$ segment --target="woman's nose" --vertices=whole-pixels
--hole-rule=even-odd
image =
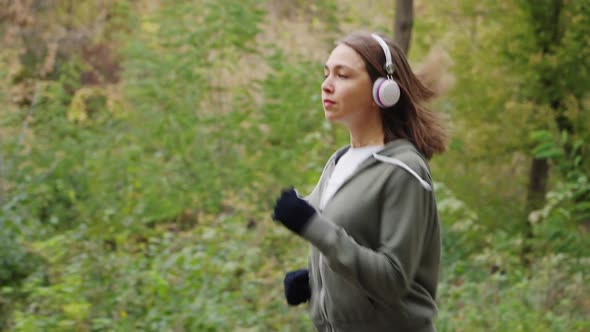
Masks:
[[[333,84],[332,84],[330,79],[328,78],[326,78],[323,82],[321,86],[322,91],[326,93],[332,93],[333,91]]]

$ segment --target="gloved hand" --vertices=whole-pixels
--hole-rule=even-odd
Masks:
[[[294,188],[291,187],[283,190],[280,197],[277,200],[274,209],[273,220],[281,222],[285,227],[300,235],[304,227],[310,220],[312,216],[316,213],[315,209],[304,200],[300,198]]]
[[[301,269],[294,271],[288,272],[285,276],[284,281],[284,285],[285,297],[289,305],[297,305],[305,302],[309,300],[311,295],[311,291],[309,283],[309,274],[307,269]]]

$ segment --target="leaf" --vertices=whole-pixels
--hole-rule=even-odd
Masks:
[[[87,303],[70,303],[62,306],[62,309],[66,316],[77,321],[81,321],[85,320],[88,316],[91,305]]]

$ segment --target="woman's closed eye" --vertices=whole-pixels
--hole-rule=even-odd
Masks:
[[[349,75],[344,73],[335,73],[336,77],[343,79],[348,79],[349,77]],[[323,78],[325,79],[329,77],[329,73],[324,73],[324,74]]]

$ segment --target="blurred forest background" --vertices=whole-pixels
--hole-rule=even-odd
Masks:
[[[283,297],[282,279],[286,271],[306,266],[308,245],[271,221],[270,210],[281,188],[292,183],[302,192],[310,192],[331,152],[349,142],[346,132],[325,122],[320,99],[323,65],[336,40],[355,30],[379,31],[394,36],[395,1],[304,0],[0,0],[0,331],[311,331],[305,307],[288,308]],[[439,331],[590,331],[590,62],[590,0],[418,0],[398,2],[412,5],[414,17],[408,55],[415,70],[434,57],[440,66],[429,70],[448,69],[455,79],[454,88],[432,106],[448,115],[454,131],[448,153],[431,160],[443,230],[443,267],[438,299],[440,312],[436,324]]]

